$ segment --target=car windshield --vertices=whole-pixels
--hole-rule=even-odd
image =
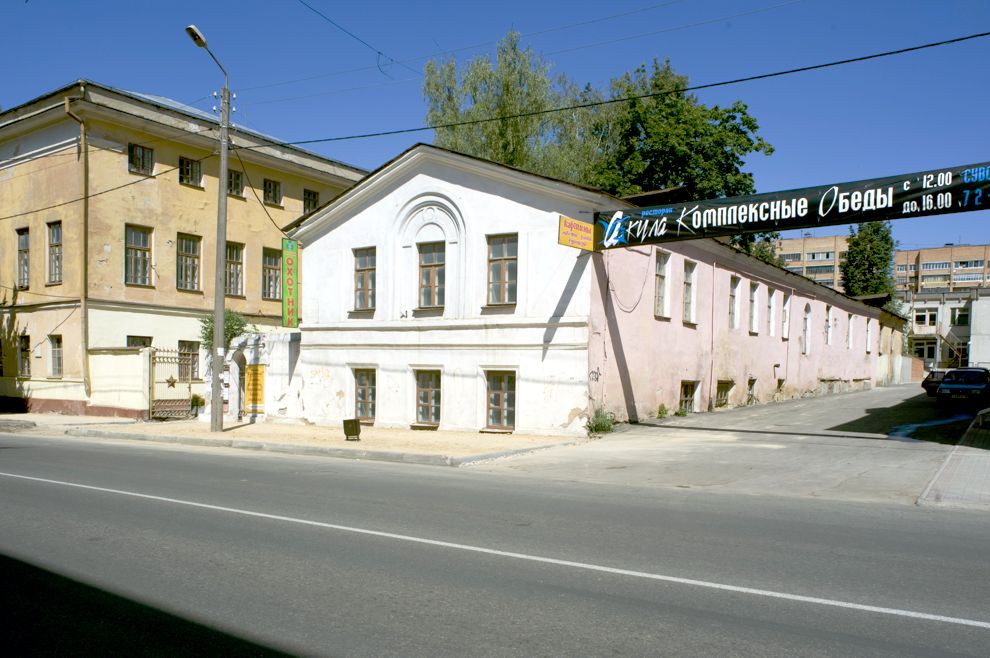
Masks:
[[[978,371],[954,371],[946,374],[942,380],[943,384],[950,383],[975,384],[984,383],[986,380],[986,375]]]

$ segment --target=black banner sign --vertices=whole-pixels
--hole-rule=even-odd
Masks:
[[[597,250],[693,239],[897,219],[990,209],[990,162],[895,176],[771,193],[623,210],[595,212],[594,243]]]

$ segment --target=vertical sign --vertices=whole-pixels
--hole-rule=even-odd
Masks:
[[[264,381],[265,365],[247,365],[245,376],[245,395],[246,399],[245,409],[248,414],[260,414],[264,412]]]
[[[282,238],[282,322],[284,327],[298,327],[298,294],[299,272],[299,256],[298,245],[296,241]]]

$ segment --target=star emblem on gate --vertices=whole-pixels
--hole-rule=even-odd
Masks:
[[[175,388],[175,384],[179,381],[175,379],[174,376],[170,376],[169,378],[165,380],[169,388]]]

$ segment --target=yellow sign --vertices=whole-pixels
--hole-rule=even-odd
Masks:
[[[258,414],[264,412],[264,365],[247,365],[245,375],[245,411],[250,414]]]
[[[560,215],[559,219],[558,244],[562,245],[590,251],[594,251],[594,228],[593,224]]]

